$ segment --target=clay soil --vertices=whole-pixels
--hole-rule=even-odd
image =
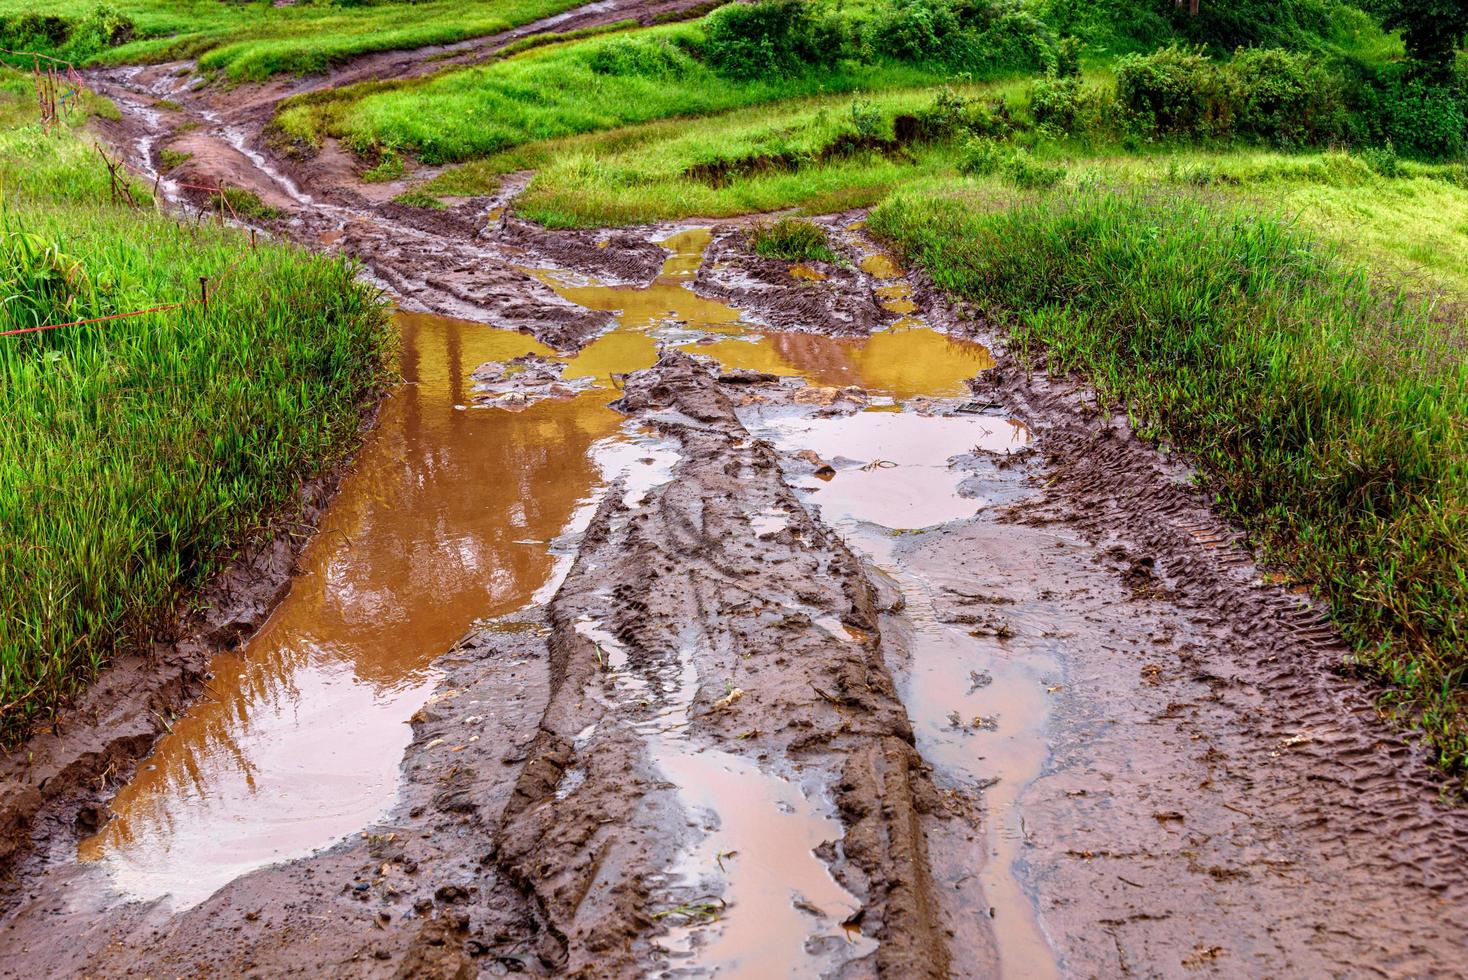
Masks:
[[[976,447],[953,458],[960,496],[988,504],[931,530],[867,539],[806,490],[825,460],[770,435],[769,420],[798,416],[814,426],[856,417],[869,395],[719,367],[675,349],[625,378],[615,409],[675,456],[673,478],[635,494],[606,492],[573,543],[571,568],[549,600],[477,625],[437,659],[438,691],[413,717],[397,803],[386,819],[317,854],[243,874],[192,907],[124,900],[75,856],[78,841],[108,820],[108,803],[174,716],[200,695],[210,655],[239,646],[288,592],[298,543],[287,536],[252,553],[215,586],[207,620],[182,617],[154,647],[119,660],[78,707],[0,765],[0,974],[8,976],[252,976],[701,975],[699,930],[726,921],[730,942],[765,911],[748,900],[723,907],[702,881],[671,872],[703,834],[676,775],[694,750],[799,784],[835,830],[814,852],[850,906],[811,933],[797,976],[1468,976],[1468,812],[1443,804],[1439,784],[1410,743],[1376,716],[1372,690],[1341,668],[1348,651],[1309,598],[1266,580],[1231,526],[1213,514],[1187,472],[1098,408],[1082,384],[1022,372],[980,315],[954,309],[911,272],[901,277],[923,323],[987,345],[996,360],[959,395],[918,404],[925,417],[1013,420],[1027,436],[1021,451],[1000,455]],[[514,38],[505,35],[437,51],[377,55],[324,77],[257,88],[190,88],[188,64],[102,72],[92,79],[124,112],[104,133],[147,172],[182,138],[194,155],[175,179],[243,185],[283,213],[265,231],[356,258],[403,306],[523,331],[560,353],[574,352],[612,327],[616,314],[573,304],[526,267],[635,288],[653,283],[669,253],[656,243],[692,225],[714,228],[706,259],[687,286],[766,328],[862,339],[903,322],[860,261],[878,251],[851,213],[821,219],[846,261],[812,281],[750,253],[739,221],[552,234],[513,217],[518,182],[440,213],[403,208],[356,179],[357,166],[332,146],[306,162],[277,156],[261,134],[273,104],[289,93],[475,61]],[[972,637],[993,654],[966,694],[933,680],[954,665],[930,648],[933,635]],[[598,4],[545,29],[567,30],[650,12],[641,4]],[[994,721],[956,710],[988,689],[1011,696]],[[334,483],[307,492],[301,526],[314,523]],[[984,741],[1022,726],[1027,733],[1011,750]],[[923,700],[949,697],[954,719]],[[179,192],[181,211],[204,203]]]

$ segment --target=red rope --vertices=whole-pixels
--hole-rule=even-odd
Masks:
[[[184,302],[169,304],[148,309],[63,323],[30,327],[0,332],[0,337],[5,337],[58,329],[65,327],[93,324],[172,310],[199,304],[203,300],[194,300]]]

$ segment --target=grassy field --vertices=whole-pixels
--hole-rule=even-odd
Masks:
[[[0,79],[0,273],[4,291],[0,331],[122,312],[195,298],[201,275],[214,278],[216,291],[207,306],[0,340],[0,540],[0,741],[13,740],[86,683],[119,645],[144,637],[161,612],[195,586],[292,499],[302,481],[342,455],[355,441],[361,406],[381,386],[390,333],[382,304],[345,262],[267,243],[252,251],[242,232],[210,226],[182,226],[160,213],[112,205],[109,184],[89,140],[69,128],[46,134],[32,122],[30,79],[7,72]]]
[[[454,71],[406,85],[368,86],[288,103],[275,122],[286,138],[316,146],[325,135],[340,138],[361,154],[386,149],[411,153],[427,164],[438,164],[482,157],[525,143],[673,117],[699,117],[740,107],[822,94],[884,89],[936,81],[942,74],[910,65],[845,63],[832,68],[776,77],[734,78],[719,73],[694,54],[703,39],[702,26],[691,22],[543,47],[481,67]]]
[[[116,0],[113,7],[132,22],[132,30],[114,43],[98,42],[85,28],[60,41],[25,34],[16,24],[18,16],[38,11],[83,26],[98,6],[95,0],[0,0],[0,16],[11,23],[0,35],[6,47],[39,50],[82,63],[121,64],[195,58],[203,71],[220,73],[232,81],[259,81],[279,73],[314,74],[361,54],[447,43],[498,33],[579,5],[577,0],[492,0],[469,5],[441,0],[423,3],[397,2],[357,6],[311,3],[277,7],[269,3],[229,3],[218,0]]]
[[[930,106],[940,86],[852,95],[809,97],[694,119],[682,118],[527,144],[447,171],[421,188],[431,194],[485,194],[503,174],[529,169],[536,174],[515,207],[525,217],[552,227],[590,227],[702,216],[724,216],[797,207],[817,213],[873,204],[904,180],[952,171],[952,147],[930,145],[874,146],[862,136],[892,141],[895,117]],[[1004,85],[983,88],[986,93],[1003,94]]]
[[[1446,770],[1468,772],[1468,713],[1463,700],[1468,668],[1468,369],[1462,319],[1434,313],[1420,300],[1374,289],[1363,267],[1314,242],[1290,222],[1179,192],[1054,191],[1036,196],[929,189],[897,193],[873,212],[869,226],[930,272],[941,286],[1010,320],[1010,343],[1023,358],[1045,351],[1051,371],[1084,373],[1104,395],[1127,407],[1143,432],[1168,441],[1195,457],[1224,510],[1242,520],[1265,556],[1326,599],[1364,666],[1385,679],[1407,720],[1419,720]]]

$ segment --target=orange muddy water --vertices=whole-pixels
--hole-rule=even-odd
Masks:
[[[670,257],[650,287],[607,286],[544,270],[536,274],[572,303],[617,314],[617,327],[564,361],[563,379],[592,378],[596,388],[515,411],[475,407],[471,372],[485,362],[552,352],[519,333],[422,314],[400,314],[402,385],[387,398],[375,428],[303,557],[292,590],[260,632],[237,652],[216,657],[207,695],[175,726],[113,803],[116,818],[81,846],[81,857],[106,867],[116,888],[129,897],[192,905],[243,872],[315,851],[381,820],[393,806],[410,715],[430,696],[437,680],[431,664],[475,623],[549,598],[569,562],[552,544],[585,520],[614,469],[647,460],[646,433],[627,432],[607,403],[618,396],[618,376],[653,364],[660,344],[679,346],[724,365],[804,378],[813,386],[861,386],[877,409],[810,427],[801,418],[784,419],[782,439],[890,462],[891,467],[846,468],[815,497],[848,520],[870,510],[909,528],[972,516],[976,502],[928,489],[947,452],[1018,447],[1028,435],[1009,423],[892,413],[906,399],[963,396],[966,380],[994,363],[983,346],[949,338],[908,317],[893,329],[860,339],[766,330],[742,323],[738,310],[689,290],[710,234],[696,228],[663,241]],[[713,863],[727,867],[731,905],[756,914],[726,914],[708,936],[672,935],[664,947],[674,969],[694,961],[705,967],[780,973],[813,944],[830,950],[830,966],[871,945],[838,925],[858,904],[834,881],[813,848],[840,833],[829,804],[788,779],[743,759],[682,742],[677,720],[650,736],[652,755],[691,812],[704,815],[707,835],[673,875]],[[908,294],[889,285],[883,296],[898,301]],[[672,459],[655,467],[666,480]]]
[[[600,479],[589,449],[621,425],[604,392],[540,403],[521,413],[463,410],[471,395],[467,375],[478,364],[544,349],[524,335],[425,315],[400,314],[402,384],[384,401],[377,424],[302,557],[291,591],[259,633],[238,651],[216,657],[207,694],[173,728],[111,804],[116,818],[80,846],[82,859],[104,862],[121,892],[138,899],[170,895],[176,904],[192,904],[244,871],[309,853],[382,817],[394,799],[402,753],[411,735],[405,722],[434,689],[432,664],[474,621],[522,608],[551,572],[552,561],[541,542],[556,535]]]

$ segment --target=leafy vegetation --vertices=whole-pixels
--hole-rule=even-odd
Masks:
[[[1419,720],[1445,768],[1462,773],[1468,765],[1468,724],[1463,697],[1468,671],[1468,553],[1468,373],[1461,322],[1437,319],[1427,302],[1373,289],[1363,270],[1318,247],[1287,221],[1241,213],[1180,196],[1089,193],[1048,196],[999,208],[968,196],[928,193],[897,194],[872,213],[869,225],[927,268],[939,285],[1011,321],[1010,343],[1023,358],[1044,357],[1052,372],[1082,371],[1105,396],[1125,404],[1142,432],[1171,442],[1195,458],[1224,508],[1244,522],[1267,555],[1325,598],[1364,665],[1388,680],[1397,703]]]
[[[80,688],[119,646],[145,638],[160,616],[292,499],[302,481],[341,454],[356,438],[361,404],[383,380],[383,353],[389,341],[385,313],[373,291],[357,282],[349,264],[262,242],[255,250],[240,232],[207,224],[183,227],[151,210],[112,204],[110,184],[90,144],[66,127],[45,134],[35,122],[29,78],[0,74],[0,290],[0,331],[121,313],[197,299],[200,277],[211,278],[210,303],[95,325],[0,338],[0,549],[0,740],[14,739]]]

